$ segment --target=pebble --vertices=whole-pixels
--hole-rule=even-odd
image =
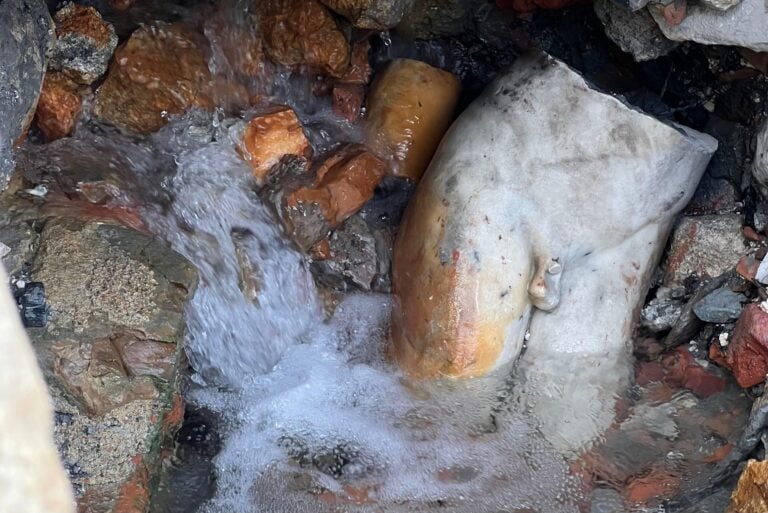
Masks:
[[[695,304],[693,310],[697,317],[705,322],[714,323],[726,323],[737,319],[741,313],[742,304],[748,300],[744,295],[734,292],[727,288],[720,288],[709,294]]]

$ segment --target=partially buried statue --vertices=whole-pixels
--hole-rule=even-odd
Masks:
[[[398,362],[413,377],[472,377],[485,375],[516,360],[526,344],[527,349],[518,363],[518,391],[539,421],[541,431],[564,453],[579,453],[613,421],[614,395],[630,381],[630,347],[633,325],[675,215],[687,204],[717,144],[713,138],[685,127],[660,121],[592,87],[578,74],[556,59],[538,54],[519,59],[511,71],[493,83],[454,123],[441,143],[408,208],[396,242],[394,261],[395,307],[392,326],[393,352]]]

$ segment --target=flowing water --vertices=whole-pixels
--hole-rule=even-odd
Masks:
[[[134,213],[136,224],[163,238],[197,267],[201,281],[186,310],[186,351],[194,370],[186,398],[193,407],[214,413],[222,443],[213,460],[216,492],[199,507],[202,513],[373,511],[433,511],[479,513],[563,513],[583,511],[622,513],[618,492],[632,472],[646,472],[656,461],[686,476],[684,487],[700,486],[711,468],[703,455],[733,439],[734,430],[701,428],[708,415],[731,415],[738,426],[746,405],[734,390],[703,402],[682,390],[665,397],[650,387],[612,394],[626,413],[603,444],[603,456],[619,469],[615,483],[604,473],[586,477],[548,444],[515,395],[514,374],[507,371],[480,380],[410,382],[385,358],[391,298],[385,294],[348,294],[330,316],[310,274],[308,258],[294,249],[283,235],[273,213],[260,200],[248,167],[235,151],[247,112],[239,116],[193,112],[173,120],[155,136],[134,140],[84,121],[75,137],[34,149],[20,159],[55,176],[96,174],[108,184],[109,208]],[[328,102],[310,95],[311,82],[299,75],[277,74],[267,83],[252,85],[277,103],[294,106],[305,125],[316,155],[326,154],[338,144],[361,139],[357,129],[331,115]],[[211,68],[226,71],[226,59],[211,34]],[[189,511],[193,505],[177,499],[177,511]],[[198,485],[192,476],[175,494]],[[640,504],[630,511],[663,511]]]

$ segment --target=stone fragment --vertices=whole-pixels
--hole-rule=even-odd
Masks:
[[[331,227],[335,227],[360,209],[373,195],[374,189],[385,175],[385,165],[381,160],[362,147],[350,146],[333,155],[324,162],[317,171],[312,187],[301,188],[290,195],[288,199],[288,208],[294,208],[299,203],[313,203],[319,206]]]
[[[82,107],[83,98],[76,84],[64,74],[59,72],[48,72],[45,77],[35,116],[35,122],[47,141],[51,141],[72,135]]]
[[[46,68],[46,54],[53,41],[53,24],[45,2],[41,0],[5,0],[0,5],[0,184],[4,186],[6,177],[12,168],[9,151],[10,147],[23,138],[32,120],[40,92]]]
[[[627,485],[625,492],[625,496],[628,502],[634,504],[641,504],[645,505],[654,500],[659,501],[663,497],[668,497],[673,495],[680,487],[682,480],[680,475],[660,469],[654,469],[646,475],[633,478]]]
[[[744,255],[739,260],[736,266],[736,272],[745,279],[749,281],[755,281],[757,273],[762,263],[762,261],[757,260],[754,255]]]
[[[384,30],[391,28],[397,25],[412,5],[413,0],[320,0],[329,8],[350,20],[354,26],[367,29]]]
[[[372,71],[369,59],[370,44],[368,40],[364,40],[355,44],[352,49],[351,59],[349,67],[342,77],[338,79],[338,83],[361,85],[367,85],[371,77]]]
[[[364,100],[364,86],[353,84],[335,84],[332,93],[333,109],[336,114],[345,119],[351,123],[355,122],[359,119]]]
[[[97,91],[94,110],[96,116],[124,130],[145,134],[156,131],[166,123],[170,115],[180,114],[192,107],[210,108],[210,75],[202,44],[194,33],[181,24],[156,23],[137,29],[126,42],[117,49],[105,81]]]
[[[259,184],[263,183],[272,167],[278,163],[284,156],[289,155],[308,157],[310,152],[310,147],[301,125],[294,111],[288,107],[276,111],[256,116],[249,121],[243,133],[242,143],[238,148],[240,153],[252,169],[254,176]]]
[[[288,67],[306,66],[313,72],[334,77],[340,77],[348,70],[350,59],[350,45],[331,14],[327,10],[318,0],[267,0],[258,4],[266,54],[274,61]]]
[[[707,398],[723,390],[726,385],[725,379],[716,372],[716,368],[712,366],[706,367],[697,361],[686,347],[678,347],[675,351],[662,357],[661,361],[664,374],[662,380],[669,386],[675,388],[684,388],[691,391],[700,398]]]
[[[460,83],[454,75],[431,66],[423,62],[407,59],[396,59],[375,79],[367,100],[366,128],[368,144],[375,153],[388,160],[393,174],[419,181],[441,139],[451,122],[460,90]]]
[[[107,70],[107,66],[117,45],[118,38],[112,25],[103,20],[99,12],[94,8],[73,3],[69,3],[56,12],[54,17],[57,39],[50,57],[50,68],[61,71],[80,84],[90,84],[102,76]]]
[[[455,36],[465,32],[473,27],[473,15],[482,2],[478,2],[474,0],[413,0],[413,5],[396,30],[414,39],[433,39],[448,36]]]
[[[671,329],[677,321],[683,309],[683,304],[680,299],[672,298],[660,298],[656,297],[649,302],[642,310],[640,318],[640,322],[642,326],[654,332],[661,332]]]
[[[724,355],[715,353],[714,359],[731,370],[739,385],[745,388],[752,387],[765,381],[768,370],[768,314],[760,305],[750,304],[744,308],[735,327],[729,344]]]
[[[40,282],[25,283],[22,295],[19,298],[18,302],[21,309],[21,315],[24,326],[28,328],[39,327],[44,327],[48,321],[49,313],[46,302],[45,291],[44,285]]]
[[[761,461],[750,459],[741,474],[737,485],[731,497],[731,501],[726,513],[755,513],[764,511],[768,511],[768,461]]]
[[[615,402],[597,391],[613,393],[630,383],[629,338],[671,223],[692,195],[717,144],[713,138],[683,127],[664,123],[594,89],[574,71],[554,58],[538,55],[520,59],[463,112],[446,135],[421,182],[398,231],[393,262],[394,303],[391,332],[394,358],[411,376],[480,376],[517,358],[526,339],[528,347],[518,365],[521,402],[529,406],[544,436],[560,450],[580,452],[613,423]],[[599,126],[583,124],[585,117],[602,120]],[[545,383],[560,382],[555,393]],[[639,148],[633,142],[638,140],[650,141]]]
[[[637,62],[655,59],[667,54],[679,44],[671,41],[665,37],[649,13],[645,10],[634,12],[627,7],[612,0],[596,0],[594,4],[594,9],[605,28],[606,35],[625,52],[631,54]]]
[[[743,221],[739,214],[720,215],[692,217],[683,217],[674,228],[671,245],[666,261],[666,270],[663,281],[666,286],[680,286],[690,275],[698,278],[715,277],[732,268],[737,264],[745,249],[741,228]]]
[[[737,319],[741,313],[742,309],[742,303],[746,302],[747,298],[742,294],[734,292],[728,288],[720,288],[709,294],[695,304],[693,310],[697,317],[705,322],[712,323],[726,323]]]
[[[768,33],[764,30],[768,22],[768,12],[765,8],[762,0],[743,0],[737,5],[724,11],[711,8],[705,5],[688,4],[686,16],[676,25],[670,25],[666,19],[661,5],[650,6],[649,10],[666,37],[676,41],[693,41],[703,44],[736,46],[749,48],[756,51],[768,51]]]
[[[320,282],[335,289],[344,290],[353,287],[367,291],[371,289],[374,278],[378,272],[376,242],[374,236],[366,223],[358,216],[353,216],[340,225],[329,237],[329,258],[315,265],[316,270],[315,274]]]
[[[758,188],[764,199],[768,197],[768,120],[760,126],[755,137],[756,144],[754,158],[752,165],[752,175],[757,183]]]

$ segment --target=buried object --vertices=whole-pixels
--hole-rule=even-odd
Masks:
[[[520,394],[526,393],[548,439],[565,451],[580,449],[611,422],[613,405],[608,396],[630,381],[629,353],[633,323],[673,220],[690,198],[717,144],[713,138],[690,129],[662,122],[590,87],[583,78],[564,64],[548,56],[534,55],[519,59],[511,71],[496,81],[463,113],[446,134],[407,211],[395,245],[393,280],[396,303],[392,320],[393,356],[414,377],[471,377],[485,374],[517,358],[529,336],[528,348],[520,363]],[[563,402],[569,403],[569,415],[564,415]]]

